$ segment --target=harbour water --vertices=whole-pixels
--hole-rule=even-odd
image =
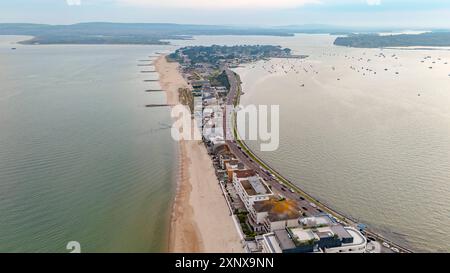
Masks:
[[[280,148],[273,152],[260,152],[260,143],[256,141],[246,141],[252,150],[266,162],[308,193],[334,209],[363,223],[386,237],[415,251],[450,252],[450,52],[449,48],[422,50],[416,48],[402,49],[359,49],[333,46],[334,37],[329,35],[297,35],[293,37],[281,37],[199,36],[193,41],[174,42],[183,45],[203,45],[270,44],[291,48],[294,54],[309,55],[305,60],[276,59],[258,62],[234,70],[241,76],[244,94],[241,98],[242,105],[280,105]]]
[[[280,148],[273,152],[259,152],[259,142],[248,142],[249,146],[273,167],[307,192],[333,208],[362,222],[389,238],[416,251],[446,252],[450,250],[450,50],[403,50],[357,49],[336,47],[332,45],[333,37],[326,35],[300,35],[292,38],[281,38],[275,43],[294,49],[295,53],[310,55],[307,60],[274,60],[253,64],[236,70],[241,76],[245,95],[240,99],[243,104],[280,105]]]
[[[32,46],[10,45],[20,37],[0,37],[0,252],[68,252],[65,247],[69,241],[79,241],[82,252],[158,252],[167,250],[168,226],[172,199],[174,194],[174,178],[176,147],[170,136],[170,114],[168,108],[144,108],[147,103],[165,103],[165,96],[163,92],[145,93],[146,89],[159,88],[158,83],[143,81],[154,76],[142,73],[137,61],[171,48],[160,46]]]

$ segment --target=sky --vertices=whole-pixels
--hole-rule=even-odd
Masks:
[[[322,24],[342,26],[379,27],[398,27],[412,29],[441,28],[450,28],[450,0],[279,0],[1,0],[0,5],[0,23],[14,22],[60,24],[69,24],[81,22],[128,22],[173,23],[228,25],[274,26],[313,24]]]

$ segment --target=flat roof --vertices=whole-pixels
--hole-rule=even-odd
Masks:
[[[255,174],[257,173],[253,170],[238,170],[233,173],[235,173],[237,178],[245,178],[253,176],[257,175]]]
[[[277,200],[272,198],[272,199],[261,201],[255,201],[253,207],[257,213],[268,212],[268,219],[272,222],[274,222],[282,220],[286,220],[297,219],[300,217],[300,213],[296,203],[292,200],[288,199],[284,200]]]
[[[292,234],[296,237],[299,242],[307,242],[314,239],[319,239],[313,231],[309,229],[297,228],[293,228],[295,229],[291,229]]]
[[[282,250],[291,249],[295,248],[296,246],[293,241],[288,232],[284,229],[282,230],[278,230],[274,231],[277,241],[279,245]]]
[[[263,235],[263,238],[266,242],[272,253],[282,253],[282,249],[280,248],[280,244],[277,239],[275,234],[274,233],[270,233],[270,234]]]
[[[303,225],[308,227],[327,226],[333,224],[333,222],[331,218],[329,216],[325,215],[320,215],[322,216],[317,216],[301,218],[300,221]]]
[[[353,238],[353,243],[349,244],[348,245],[361,245],[366,243],[366,239],[361,235],[361,233],[354,229],[350,227],[345,227],[345,229]],[[347,245],[348,244],[345,244],[343,245]]]
[[[262,179],[256,176],[253,176],[239,181],[249,196],[260,195],[270,194],[271,193],[269,188],[265,184],[262,180]]]
[[[259,177],[253,176],[254,177],[249,177],[248,180],[251,185],[258,194],[267,194],[269,191],[268,187],[265,184]]]
[[[229,161],[225,163],[226,165],[231,167],[236,166],[238,165],[239,161],[239,160],[234,159],[230,159]]]
[[[316,232],[315,230],[316,235],[320,238],[326,238],[333,237],[335,234],[331,228],[331,227],[326,226],[328,227],[317,228]]]
[[[339,236],[339,238],[344,239],[349,239],[353,237],[342,225],[333,225],[335,226],[331,226],[331,228],[335,234]]]

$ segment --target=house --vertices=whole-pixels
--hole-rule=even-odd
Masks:
[[[244,204],[247,210],[249,211],[253,208],[253,204],[258,201],[262,201],[267,200],[274,195],[272,191],[262,178],[258,176],[254,170],[237,170],[232,172],[232,179],[233,185],[237,193]]]
[[[225,170],[226,168],[225,163],[226,163],[232,160],[236,160],[236,158],[233,153],[231,153],[228,146],[227,145],[225,150],[224,148],[224,151],[218,155],[219,165],[221,169]]]
[[[245,167],[245,165],[238,160],[236,159],[232,159],[234,160],[229,160],[229,161],[225,163],[225,169],[227,173],[227,177],[228,177],[230,183],[233,182],[233,176],[235,172],[239,172],[241,174],[245,174],[250,173],[254,175],[256,175],[256,173],[255,172],[251,170],[247,170]]]
[[[249,222],[253,227],[256,232],[271,232],[276,230],[280,230],[284,229],[288,227],[294,227],[299,225],[298,220],[301,216],[301,212],[298,208],[296,203],[292,200],[286,199],[279,200],[273,197],[266,200],[262,200],[254,202],[253,206],[249,210]]]
[[[299,220],[299,225],[296,227],[289,227],[259,236],[256,240],[262,251],[266,253],[355,253],[362,253],[366,252],[367,240],[356,228],[351,227],[347,227],[332,220],[328,221],[326,217],[318,216],[322,219],[304,218]]]

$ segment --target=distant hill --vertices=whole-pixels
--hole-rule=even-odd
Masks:
[[[415,35],[382,36],[366,34],[356,35],[351,33],[370,33],[394,31],[396,29],[383,29],[321,25],[295,25],[271,27],[257,27],[206,25],[155,23],[124,23],[92,22],[69,25],[58,25],[15,23],[0,24],[0,35],[20,35],[33,36],[34,38],[20,43],[27,44],[169,44],[164,40],[176,40],[189,39],[197,35],[250,35],[273,36],[292,36],[297,33],[322,34],[345,35],[349,36],[336,39],[335,44],[344,46],[363,47],[380,47],[413,45],[418,46],[450,46],[450,32],[443,30],[425,34]]]
[[[383,36],[376,34],[353,34],[346,37],[338,37],[333,44],[340,46],[346,46],[360,48],[374,48],[397,47],[422,46],[425,47],[450,47],[450,32],[440,31],[442,32],[432,32],[420,34],[411,34],[391,35]]]
[[[71,25],[54,25],[32,24],[0,24],[0,35],[23,35],[34,36],[32,40],[23,41],[24,44],[168,44],[161,40],[174,39],[186,39],[196,35],[254,35],[277,36],[292,36],[293,32],[280,29],[235,27],[208,25],[193,25],[142,23],[100,23],[83,23]]]

